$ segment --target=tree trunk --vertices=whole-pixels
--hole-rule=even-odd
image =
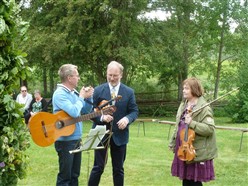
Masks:
[[[179,72],[178,77],[178,101],[181,101],[182,99],[182,80],[183,82],[181,74]]]
[[[43,79],[42,77],[43,81],[43,89],[44,89],[43,93],[46,97],[47,95],[47,74],[46,67],[44,67],[43,70]]]
[[[22,86],[26,86],[28,89],[28,83],[26,79],[24,80],[20,79],[20,88]]]
[[[220,79],[221,70],[222,66],[222,58],[224,43],[224,35],[227,19],[227,3],[225,7],[224,7],[222,28],[221,27],[220,40],[219,46],[218,59],[217,66],[216,79],[215,83],[214,98],[215,100],[218,96],[218,92]]]
[[[49,86],[49,91],[52,98],[52,96],[56,85],[54,83],[54,71],[52,67],[49,71],[49,77],[50,81]]]
[[[178,81],[178,101],[181,101],[182,99],[182,83],[188,76],[188,69],[190,53],[189,51],[190,45],[190,38],[189,36],[191,32],[191,28],[190,26],[191,22],[190,20],[191,8],[190,8],[193,3],[193,1],[184,0],[182,5],[182,13],[179,9],[178,12],[178,18],[179,30],[181,30],[182,36],[182,47],[181,62],[182,60],[181,66],[179,70]]]

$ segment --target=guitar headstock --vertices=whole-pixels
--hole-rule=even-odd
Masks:
[[[113,105],[105,107],[101,110],[104,115],[108,114],[111,115],[116,111],[116,106]]]

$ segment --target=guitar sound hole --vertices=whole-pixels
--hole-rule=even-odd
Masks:
[[[56,128],[59,129],[63,128],[64,126],[64,122],[63,121],[60,121],[56,122]]]

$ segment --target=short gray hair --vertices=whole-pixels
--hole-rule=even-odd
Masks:
[[[38,94],[42,95],[41,94],[40,90],[36,89],[34,92],[34,94],[38,93]]]
[[[116,61],[112,61],[108,64],[107,69],[107,70],[112,67],[114,66],[119,68],[121,73],[123,73],[124,67],[122,66],[123,65]]]
[[[61,82],[65,82],[67,77],[74,74],[72,73],[79,68],[75,65],[71,64],[65,64],[60,67],[58,72]]]

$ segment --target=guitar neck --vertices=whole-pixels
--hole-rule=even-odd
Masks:
[[[69,120],[65,120],[64,122],[65,126],[68,126],[74,124],[78,122],[89,120],[91,119],[102,115],[102,112],[98,111],[97,112],[93,112],[88,114],[82,115],[76,118],[70,118]]]

